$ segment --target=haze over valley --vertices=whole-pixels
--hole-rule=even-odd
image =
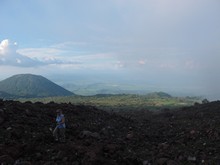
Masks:
[[[178,96],[202,96],[212,100],[218,100],[220,97],[220,78],[219,73],[220,49],[219,45],[220,31],[220,18],[219,1],[212,0],[190,1],[160,0],[138,1],[132,0],[126,1],[122,0],[92,1],[50,1],[39,0],[27,2],[24,6],[20,0],[16,1],[0,1],[0,17],[1,21],[0,40],[0,81],[17,74],[30,74],[41,75],[60,85],[76,92],[76,88],[83,94],[89,94],[94,89],[83,90],[95,84],[99,84],[99,90],[106,90],[107,86],[119,87],[121,91],[126,90],[130,91],[131,93],[143,91],[155,92],[163,91]]]
[[[54,165],[58,164],[89,165],[199,165],[220,165],[220,28],[220,0],[25,0],[0,0],[0,165]]]

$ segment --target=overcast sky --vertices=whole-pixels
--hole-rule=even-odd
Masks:
[[[91,78],[93,74],[98,81],[107,77],[117,82],[124,81],[149,85],[153,86],[159,90],[185,92],[205,95],[211,98],[220,99],[220,78],[219,74],[220,68],[220,0],[61,0],[0,0],[0,80],[19,73],[27,73],[40,74],[52,78],[52,75],[67,75],[65,76],[84,75]],[[66,81],[61,76],[58,81]]]

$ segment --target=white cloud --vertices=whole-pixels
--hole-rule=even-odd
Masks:
[[[187,69],[192,69],[190,70],[195,69],[199,68],[199,63],[194,61],[195,60],[187,60],[185,63],[186,70]]]
[[[19,49],[18,52],[24,55],[29,57],[30,58],[36,58],[40,59],[45,57],[49,57],[53,56],[53,57],[61,53],[62,53],[64,52],[59,49],[53,48],[49,48],[51,47],[47,48],[46,47],[44,48],[29,48]]]
[[[62,58],[62,53],[63,55],[66,51],[61,49],[55,48],[29,48],[18,50],[18,46],[16,42],[12,43],[10,40],[6,39],[0,43],[0,65],[16,66],[21,67],[34,67],[48,65],[52,64],[63,65],[79,65],[80,63],[79,61],[75,61],[68,59]]]
[[[0,43],[0,65],[8,65],[15,66],[26,67],[37,66],[42,65],[42,63],[38,61],[36,61],[28,57],[22,55],[16,52],[17,48],[17,43],[11,43],[7,38]]]
[[[10,43],[8,39],[3,40],[0,44],[0,55],[3,56],[8,55],[6,54],[12,53],[16,50],[17,44],[16,42],[12,44],[13,43]]]
[[[60,68],[71,68],[69,69],[75,68],[79,68],[86,69],[84,68],[93,69],[104,69],[102,68],[109,69],[115,69],[115,63],[117,60],[117,58],[115,54],[110,52],[110,54],[108,51],[103,53],[95,48],[95,46],[90,43],[74,42],[65,42],[61,43],[55,44],[45,47],[37,48],[31,48],[19,49],[18,52],[30,58],[40,61],[45,64],[54,64],[58,67],[57,65],[60,65]]]
[[[138,63],[140,65],[145,65],[146,63],[146,61],[144,60],[139,60]]]
[[[176,64],[168,63],[163,63],[159,65],[160,68],[165,69],[175,69],[177,67]]]

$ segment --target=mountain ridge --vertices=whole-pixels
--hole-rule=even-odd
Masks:
[[[26,74],[18,74],[13,76],[12,76],[4,80],[0,81],[0,91],[8,94],[15,97],[24,97],[28,98],[33,97],[42,97],[61,96],[68,96],[73,95],[75,94],[58,85],[44,77],[40,75]]]

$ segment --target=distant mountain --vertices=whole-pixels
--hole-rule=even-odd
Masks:
[[[42,97],[61,96],[67,96],[74,95],[73,93],[65,89],[58,85],[47,79],[42,76],[29,74],[18,74],[20,75],[15,75],[2,81],[0,81],[0,90],[2,94],[2,95],[6,96],[8,94],[11,98],[12,96],[17,97],[24,97],[28,98],[33,97]]]
[[[135,85],[127,84],[106,83],[101,83],[85,84],[81,83],[83,84],[63,84],[62,86],[67,89],[74,92],[75,94],[89,96],[93,95],[106,94],[111,94],[115,95],[120,94],[146,94],[150,92],[147,88],[147,87]]]
[[[164,92],[155,92],[147,94],[148,97],[153,98],[171,98],[173,97],[169,94]]]

